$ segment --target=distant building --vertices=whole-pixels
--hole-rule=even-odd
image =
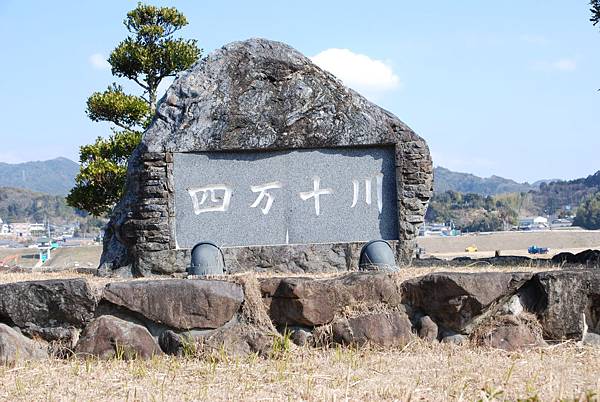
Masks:
[[[540,216],[535,217],[528,217],[520,219],[519,220],[518,230],[535,230],[546,229],[549,227],[547,218]]]
[[[30,228],[31,224],[29,223],[12,223],[10,226],[10,231],[15,237],[20,238],[29,238],[30,236]]]
[[[454,229],[454,225],[451,223],[426,223],[420,227],[419,232],[419,236],[457,236],[461,234],[461,231]]]
[[[0,217],[0,235],[6,235],[10,234],[10,228],[8,224],[4,223],[2,219]]]
[[[29,230],[30,234],[30,236],[34,237],[38,237],[46,234],[47,230],[46,226],[42,223],[32,223],[34,224],[30,224]]]
[[[35,223],[20,222],[16,223],[9,224],[9,233],[17,238],[25,238],[38,237],[44,235],[47,231],[46,226],[42,223]]]

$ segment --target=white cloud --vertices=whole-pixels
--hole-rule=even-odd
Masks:
[[[395,74],[391,66],[387,63],[381,60],[373,59],[366,55],[355,53],[348,49],[332,48],[323,51],[311,58],[314,63],[338,77],[346,85],[362,93],[368,97],[375,97],[381,93],[399,88],[401,84],[399,77]]]
[[[549,41],[545,36],[536,34],[524,34],[520,36],[520,39],[525,42],[536,45],[545,45],[549,43]]]
[[[111,66],[106,59],[101,53],[95,53],[90,56],[88,60],[94,69],[101,70],[108,70],[112,67]]]
[[[551,63],[551,65],[555,70],[564,71],[573,71],[577,68],[577,64],[575,60],[571,59],[561,59]]]
[[[533,65],[533,69],[538,70],[544,71],[548,71],[571,72],[577,70],[577,61],[573,59],[569,58],[562,58],[557,60],[549,62],[548,61],[538,62]]]

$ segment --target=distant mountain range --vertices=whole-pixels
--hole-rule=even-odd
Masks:
[[[53,160],[29,162],[16,164],[0,163],[0,187],[8,187],[26,189],[33,191],[54,195],[60,195],[65,196],[74,185],[74,179],[79,170],[79,165],[75,162],[66,158],[60,157]]]
[[[548,180],[541,180],[533,184],[525,183],[519,183],[513,180],[504,178],[497,176],[492,176],[488,178],[483,178],[467,173],[454,172],[443,167],[436,167],[434,170],[434,193],[442,193],[450,190],[465,193],[475,193],[484,196],[518,192],[527,192],[531,190],[537,190],[542,182],[548,182]]]

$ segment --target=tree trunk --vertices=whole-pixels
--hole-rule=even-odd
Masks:
[[[157,87],[150,87],[148,91],[148,95],[149,97],[148,99],[149,103],[150,115],[153,117],[156,112],[156,97]]]

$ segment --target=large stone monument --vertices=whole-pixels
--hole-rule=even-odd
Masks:
[[[371,103],[287,45],[262,39],[231,43],[212,53],[175,81],[159,104],[156,117],[129,161],[126,194],[113,213],[105,237],[100,272],[137,275],[166,274],[186,271],[191,247],[201,241],[213,241],[223,248],[229,272],[260,270],[298,272],[320,272],[355,269],[361,243],[381,237],[394,245],[399,265],[407,263],[412,256],[418,226],[422,223],[432,187],[432,163],[426,142],[392,114]]]

